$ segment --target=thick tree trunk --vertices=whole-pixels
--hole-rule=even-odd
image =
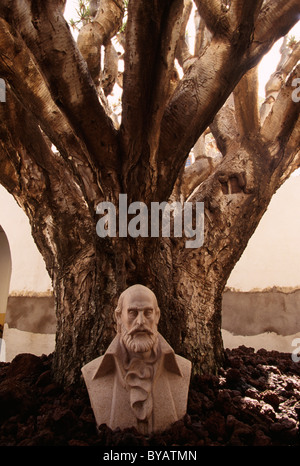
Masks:
[[[205,274],[194,273],[195,264],[190,264],[189,270],[183,269],[179,269],[176,274],[178,275],[175,279],[175,296],[174,303],[177,307],[176,314],[179,314],[178,325],[173,327],[172,320],[166,322],[167,328],[166,332],[173,338],[173,346],[178,353],[182,354],[192,362],[193,374],[213,374],[217,373],[224,360],[223,342],[221,332],[222,291],[219,285],[221,280]]]

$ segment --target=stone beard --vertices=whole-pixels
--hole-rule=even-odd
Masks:
[[[157,342],[157,332],[153,332],[149,329],[143,328],[143,334],[139,326],[134,327],[129,333],[125,326],[121,323],[121,336],[120,343],[125,346],[126,357],[123,368],[125,373],[124,380],[126,387],[129,393],[130,406],[137,420],[139,430],[146,435],[152,428],[152,417],[153,405],[152,386],[159,356],[159,350]],[[145,353],[151,351],[151,356],[145,360],[137,356],[141,353]],[[131,353],[131,358],[129,355],[129,350]]]
[[[97,358],[82,367],[82,373],[86,384],[97,425],[105,424],[113,430],[117,428],[123,429],[131,427],[135,427],[141,433],[145,435],[152,432],[164,430],[185,415],[186,410],[191,367],[191,362],[176,354],[157,329],[160,316],[160,312],[155,295],[151,290],[141,285],[134,285],[123,292],[120,297],[115,312],[117,327],[117,334],[109,346],[104,355]]]
[[[131,331],[128,331],[123,323],[121,323],[121,338],[127,350],[129,350],[135,353],[144,353],[150,351],[153,347],[157,340],[157,332],[153,332],[152,330],[147,328],[138,326],[134,327]]]

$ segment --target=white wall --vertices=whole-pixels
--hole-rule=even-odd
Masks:
[[[228,281],[227,286],[242,291],[248,291],[256,289],[265,289],[271,287],[285,287],[300,288],[300,176],[291,176],[281,187],[273,197],[268,209],[264,215],[241,258],[235,267]]]
[[[11,195],[0,185],[0,224],[5,232],[9,242],[12,259],[12,271],[10,287],[10,294],[47,293],[51,291],[51,280],[46,270],[44,261],[35,244],[31,235],[31,228],[27,216],[19,206]]]
[[[300,289],[300,175],[289,178],[273,197],[268,208],[250,241],[240,260],[236,265],[228,281],[227,286],[233,289],[245,292],[269,289],[275,287],[291,292],[295,289]],[[299,324],[295,324],[295,335],[280,335],[270,331],[255,335],[236,335],[226,330],[222,330],[223,341],[225,348],[236,348],[241,344],[255,349],[264,348],[268,350],[274,350],[291,353],[295,350],[294,346],[295,339],[300,337]],[[294,309],[286,307],[283,318],[288,318]],[[264,313],[264,307],[255,310],[262,313],[261,319],[267,318]]]

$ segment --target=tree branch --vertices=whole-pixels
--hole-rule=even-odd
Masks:
[[[252,60],[253,64],[257,64],[262,56],[266,53],[279,38],[285,36],[292,27],[296,24],[299,19],[300,13],[300,6],[298,0],[279,0],[275,2],[268,0],[263,6],[259,14],[256,22],[252,45],[249,50],[248,58]]]
[[[174,69],[174,60],[176,47],[180,34],[181,19],[183,4],[183,0],[165,0],[161,1],[151,0],[137,0],[129,2],[128,13],[128,19],[126,27],[125,68],[123,80],[123,98],[122,143],[127,155],[124,166],[125,189],[129,182],[133,186],[133,181],[130,174],[140,157],[150,160],[151,172],[155,175],[155,161],[153,155],[156,151],[160,129],[160,123],[166,103],[170,95],[170,84]],[[133,176],[140,178],[141,174]]]
[[[90,227],[94,217],[94,206],[89,206],[89,199],[90,192],[86,192],[84,183],[78,175],[79,171],[75,174],[73,164],[65,162],[58,152],[52,151],[35,119],[22,105],[15,97],[13,93],[8,88],[6,104],[0,107],[1,124],[0,133],[0,141],[1,147],[6,149],[1,154],[6,161],[10,161],[18,181],[15,187],[7,183],[6,173],[0,172],[0,181],[14,196],[28,216],[33,229],[42,229],[50,214],[55,221],[56,228],[60,228],[65,231],[66,243],[70,240],[78,243],[78,238],[71,238],[71,232],[74,224],[80,222],[87,225],[86,235],[89,235],[92,231]],[[80,244],[74,244],[74,248],[81,248]]]
[[[109,44],[110,39],[116,34],[121,27],[124,13],[124,4],[123,0],[101,0],[96,14],[93,21],[83,26],[80,31],[78,36],[77,43],[80,51],[83,57],[86,61],[91,75],[94,81],[97,82],[100,74],[100,69],[101,45],[105,46]]]
[[[245,74],[233,91],[235,110],[235,118],[237,123],[240,136],[245,136],[250,132],[258,132],[260,128],[260,122],[258,98],[258,72],[257,67],[254,67]]]
[[[257,0],[249,2],[242,0],[222,0],[218,1],[200,0],[195,0],[199,13],[204,20],[208,29],[216,36],[226,36],[234,41],[238,45],[239,40],[243,40],[243,38],[249,38],[254,26],[254,23],[263,2],[263,0]]]
[[[292,172],[298,168],[300,167],[300,152],[299,148],[300,136],[300,116],[298,116],[298,117],[293,130],[286,145],[285,150],[285,151],[288,155],[288,157],[292,157],[293,159],[291,163],[289,164],[289,168]]]
[[[216,115],[213,121],[210,126],[210,128],[215,139],[218,148],[224,157],[227,155],[231,147],[236,144],[239,144],[240,140],[240,135],[239,133],[235,116],[235,109],[233,100],[233,96],[231,95],[223,106]]]
[[[212,174],[216,168],[220,163],[222,159],[221,157],[212,157],[205,155],[196,159],[194,163],[187,167],[184,172],[182,177],[182,181],[180,187],[181,196],[183,201],[186,201],[196,188]]]
[[[116,50],[111,42],[106,45],[105,49],[104,66],[103,70],[101,74],[101,86],[106,96],[110,95],[117,80],[118,74],[118,60],[119,58]]]
[[[99,102],[98,96],[85,63],[80,54],[72,37],[69,29],[59,9],[55,9],[55,5],[39,0],[33,4],[28,0],[21,3],[17,1],[14,8],[9,10],[9,14],[2,3],[0,9],[0,14],[4,14],[13,25],[9,33],[11,38],[15,43],[15,59],[17,55],[17,47],[21,48],[21,53],[25,54],[24,42],[20,38],[16,29],[22,34],[23,39],[33,55],[41,71],[40,76],[47,80],[47,85],[51,92],[51,96],[57,105],[67,117],[73,129],[84,142],[87,148],[93,164],[101,173],[102,182],[105,187],[111,185],[111,177],[117,186],[117,174],[119,163],[116,153],[117,149],[116,134],[112,122]],[[25,74],[24,67],[22,71],[20,62],[19,73]],[[5,48],[5,35],[2,40]]]
[[[16,196],[19,194],[20,188],[18,173],[15,165],[15,161],[17,158],[17,154],[11,143],[11,139],[6,127],[3,123],[2,116],[2,108],[0,111],[1,118],[0,129],[0,183],[6,188],[8,192]]]
[[[93,174],[91,162],[87,151],[83,144],[77,138],[65,117],[54,103],[44,80],[27,48],[23,45],[21,39],[13,36],[9,30],[7,23],[0,19],[0,71],[2,76],[6,79],[7,95],[11,102],[15,100],[10,90],[10,86],[16,95],[26,108],[28,114],[27,121],[31,112],[34,127],[39,124],[43,131],[57,148],[69,166],[72,166],[74,172],[86,184],[87,192],[89,193],[91,202],[100,196],[100,191],[97,180]],[[20,117],[21,122],[25,117],[23,113]],[[3,107],[8,107],[8,99],[6,103]],[[13,126],[13,120],[11,117],[11,123]],[[72,154],[70,157],[70,150]]]
[[[285,36],[283,43],[281,47],[281,59],[277,67],[276,71],[272,74],[267,83],[265,89],[266,96],[260,110],[261,120],[262,124],[270,111],[276,99],[281,88],[287,77],[294,67],[298,61],[300,57],[300,41],[293,46],[292,52],[287,46],[288,36]]]
[[[196,33],[195,42],[194,55],[196,56],[200,56],[200,55],[204,49],[205,46],[211,41],[212,35],[211,31],[206,27],[205,22],[200,16],[199,13],[198,8],[195,13],[195,17],[194,20]]]
[[[85,243],[92,245],[94,232],[94,209],[89,209],[84,190],[82,191],[77,179],[72,170],[59,154],[52,151],[33,117],[24,108],[11,92],[8,92],[8,99],[5,105],[0,107],[0,166],[9,167],[13,173],[14,179],[7,180],[7,173],[0,172],[0,181],[10,192],[28,216],[31,226],[33,237],[44,258],[49,275],[53,279],[59,271],[59,264],[71,262],[78,252],[82,252]],[[78,229],[79,225],[83,230],[84,235],[78,236]],[[59,240],[53,241],[58,236]]]
[[[239,69],[232,63],[231,48],[229,42],[221,42],[214,37],[202,54],[188,70],[179,84],[165,112],[162,122],[160,145],[158,155],[158,163],[161,179],[158,185],[161,191],[162,198],[168,198],[172,189],[178,174],[189,152],[201,135],[212,122],[215,115],[226,100],[234,86],[234,79],[239,80],[235,74]]]
[[[249,37],[252,34],[254,26],[262,7],[264,0],[257,0],[253,2],[248,2],[244,0],[232,0],[228,3],[230,4],[229,13],[230,20],[232,29],[236,33],[238,37],[242,37],[245,35]]]
[[[293,100],[292,96],[295,89],[292,84],[295,79],[300,77],[300,65],[298,65],[290,75],[285,85],[281,89],[271,111],[265,120],[261,130],[261,134],[265,142],[271,145],[282,146],[287,142],[292,132],[293,131],[299,115],[299,103]]]
[[[185,62],[189,60],[192,56],[189,49],[186,39],[186,30],[190,15],[192,10],[193,4],[192,0],[185,0],[181,26],[180,35],[177,45],[176,50],[176,57],[179,63],[183,70],[185,69]]]
[[[220,40],[218,35],[214,35],[210,43],[205,49],[202,54],[189,69],[178,86],[167,107],[163,118],[158,158],[160,197],[168,198],[187,155],[204,130],[211,124],[215,116],[245,72],[255,65],[262,56],[269,50],[273,43],[281,35],[273,28],[274,40],[269,41],[262,47],[252,43],[253,39],[254,19],[260,24],[262,20],[261,14],[257,14],[258,2],[251,2],[250,27],[247,28],[248,35],[238,31],[238,25],[235,26],[236,33],[232,37],[224,35]],[[283,13],[284,32],[298,20],[298,2],[294,0],[289,0],[285,8],[280,0],[280,13],[273,14],[272,17],[276,25],[279,20],[279,14]],[[257,38],[261,32],[255,23],[255,32]],[[200,2],[209,9],[210,2]],[[272,13],[277,7],[277,1],[272,8]],[[212,6],[219,7],[213,1]]]
[[[228,17],[228,11],[224,4],[222,8],[222,2],[217,0],[195,0],[196,5],[200,15],[203,20],[204,20],[207,27],[211,32],[217,35],[225,35],[229,32],[230,28],[230,23]]]
[[[257,109],[255,105],[249,118],[241,110],[241,105],[237,100],[240,96],[243,100],[242,89],[247,90],[251,82],[251,74],[254,70],[244,77],[245,81],[236,92],[236,109],[239,125],[246,137],[237,139],[230,146],[231,138],[228,145],[223,144],[227,150],[226,156],[211,176],[205,180],[193,194],[189,201],[193,203],[200,201],[204,202],[206,227],[205,232],[214,230],[213,241],[204,239],[204,245],[200,253],[209,260],[212,249],[217,256],[225,255],[228,263],[232,249],[228,241],[227,245],[225,240],[234,234],[237,239],[237,248],[234,252],[235,256],[241,242],[249,239],[266,209],[273,194],[288,176],[300,165],[299,146],[300,136],[299,103],[292,100],[292,94],[295,90],[292,83],[299,74],[300,64],[291,74],[286,83],[282,85],[272,109],[260,130],[257,120]],[[243,236],[241,241],[241,232],[244,227],[246,218],[251,227]],[[224,107],[216,116],[214,124],[217,128],[221,120],[220,115]],[[195,255],[195,252],[184,251],[184,257]],[[245,97],[245,105],[250,104]],[[226,130],[221,133],[226,134]]]
[[[20,112],[20,105],[16,108],[17,102],[9,88],[7,91],[7,97],[5,105],[0,105],[0,143],[1,149],[0,154],[1,162],[5,167],[9,167],[11,179],[7,179],[7,173],[0,171],[0,182],[15,198],[19,204],[24,210],[32,221],[34,217],[35,208],[44,204],[43,199],[46,188],[46,177],[42,168],[44,165],[43,157],[49,153],[50,149],[44,140],[41,146],[41,131],[36,132],[37,126],[33,125],[28,126],[24,111]],[[39,164],[33,159],[39,159]],[[31,154],[29,158],[27,151]],[[30,138],[34,135],[34,139]]]
[[[81,210],[89,208],[90,214],[94,215],[95,207],[94,203],[99,199],[99,190],[89,168],[84,164],[80,164],[78,159],[74,164],[74,159],[70,156],[64,160],[59,153],[51,148],[33,115],[26,110],[8,86],[6,104],[0,107],[1,125],[1,138],[3,145],[7,145],[10,150],[7,156],[14,167],[19,178],[18,186],[22,185],[23,197],[35,199],[35,202],[43,202],[44,191],[55,185],[57,190],[60,184],[65,186],[58,189],[71,193],[65,198],[74,198],[71,205],[80,204]],[[58,197],[64,207],[60,213],[67,211],[72,207],[67,205],[67,201],[63,197]],[[21,157],[21,153],[26,161],[21,164]],[[61,183],[62,179],[67,180],[69,177],[69,182]],[[75,150],[71,152],[76,159],[76,154]],[[3,183],[2,173],[0,179]],[[69,144],[69,149],[73,148]]]
[[[298,120],[288,142],[287,146],[285,151],[287,155],[287,162],[284,168],[278,184],[278,188],[289,178],[294,171],[300,168],[300,150],[296,151],[299,147],[300,135],[300,117]]]

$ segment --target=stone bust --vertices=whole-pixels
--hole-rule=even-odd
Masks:
[[[115,313],[115,317],[117,325],[117,334],[104,355],[88,363],[82,368],[82,372],[88,392],[97,425],[105,424],[112,429],[119,428],[135,427],[138,431],[145,435],[155,431],[161,431],[167,428],[174,422],[183,417],[186,411],[191,369],[191,362],[176,354],[158,331],[157,327],[160,316],[160,310],[154,293],[147,287],[140,285],[133,285],[120,295]]]

